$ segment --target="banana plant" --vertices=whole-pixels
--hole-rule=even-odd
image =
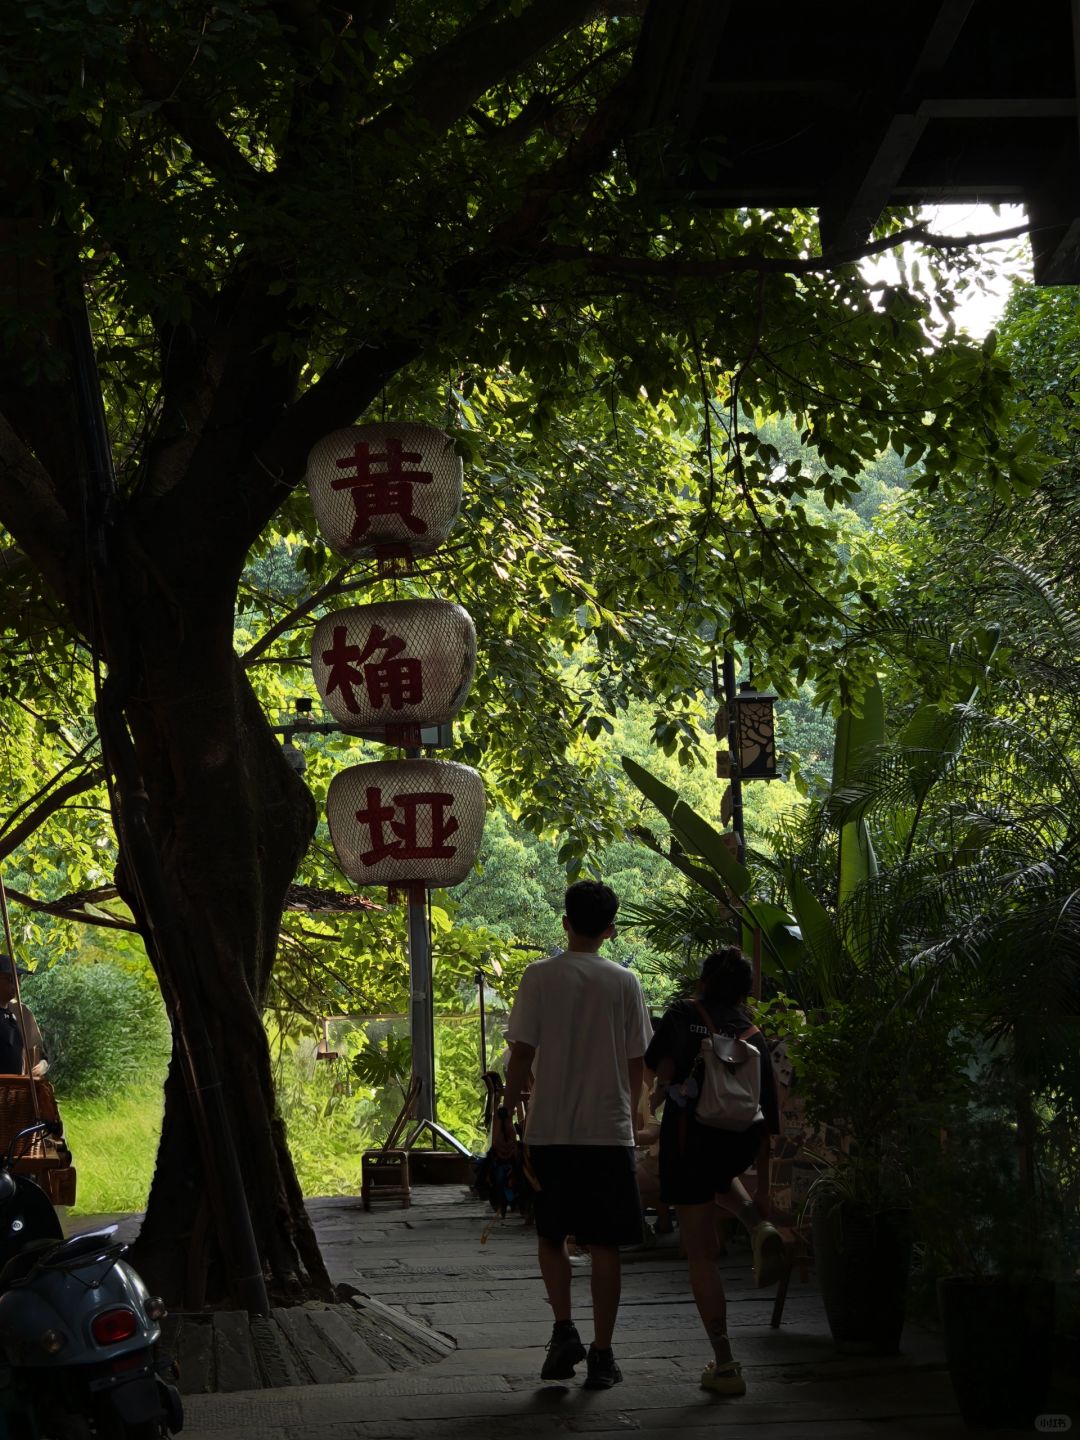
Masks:
[[[884,697],[877,677],[864,695],[861,712],[846,708],[838,717],[834,746],[831,786],[833,794],[843,791],[868,757],[885,743]],[[842,905],[859,887],[878,873],[878,862],[864,814],[856,814],[840,826],[837,865],[837,902]]]
[[[891,811],[893,838],[907,864],[930,794],[955,766],[963,748],[974,705],[1000,641],[1000,626],[985,626],[966,647],[952,646],[949,657],[954,697],[953,703],[925,700],[918,705],[892,748],[887,745],[883,694],[877,679],[865,692],[858,712],[848,708],[838,716],[830,791],[826,803],[837,822],[836,923],[801,879],[791,859],[782,867],[788,895],[819,970],[831,976],[845,962],[864,967],[873,956],[880,925],[879,907],[867,901],[881,870],[866,817],[881,792],[882,768],[900,777],[891,787],[898,800]],[[946,867],[969,861],[985,841],[985,831],[974,825],[963,837],[953,855],[944,859]]]
[[[798,993],[796,973],[803,960],[804,950],[794,918],[777,905],[752,895],[752,878],[749,869],[733,856],[723,835],[680,797],[677,792],[629,757],[623,757],[622,764],[626,775],[667,821],[672,835],[667,849],[647,827],[636,828],[635,835],[706,892],[723,908],[742,921],[744,928],[755,927],[761,934],[763,946],[763,968],[790,993]]]

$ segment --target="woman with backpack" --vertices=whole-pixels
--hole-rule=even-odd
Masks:
[[[752,962],[735,946],[709,954],[704,962],[695,997],[676,1001],[664,1015],[645,1056],[645,1064],[657,1073],[654,1106],[666,1099],[661,1127],[659,1164],[661,1200],[675,1207],[688,1260],[692,1292],[715,1356],[701,1376],[702,1388],[729,1396],[745,1395],[746,1385],[728,1342],[725,1297],[718,1264],[717,1197],[748,1229],[752,1241],[754,1274],[759,1288],[779,1280],[783,1265],[783,1239],[762,1213],[769,1192],[769,1138],[779,1131],[778,1103],[767,1043],[744,1008],[752,988]],[[756,1164],[756,1204],[738,1177]]]

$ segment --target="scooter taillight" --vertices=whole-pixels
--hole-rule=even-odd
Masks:
[[[106,1346],[121,1342],[128,1339],[136,1333],[139,1322],[134,1312],[126,1307],[105,1311],[96,1316],[91,1323],[91,1331],[94,1339],[99,1345]]]

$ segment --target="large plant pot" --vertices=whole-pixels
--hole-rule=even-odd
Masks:
[[[948,1369],[962,1418],[969,1427],[996,1429],[1018,1428],[1030,1430],[1036,1417],[1044,1412],[1053,1370],[1055,1318],[1054,1285],[1048,1280],[969,1279],[951,1276],[939,1281],[938,1290]]]
[[[1055,1288],[1055,1367],[1074,1377],[1080,1375],[1080,1280],[1058,1281]]]
[[[903,1329],[912,1256],[912,1220],[909,1208],[876,1210],[852,1201],[839,1200],[816,1205],[813,1220],[813,1238],[816,1269],[830,1330],[839,1350],[845,1353],[897,1353]]]

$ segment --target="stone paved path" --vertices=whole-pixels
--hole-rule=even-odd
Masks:
[[[750,1393],[740,1400],[723,1400],[701,1391],[696,1381],[707,1354],[674,1241],[627,1256],[616,1349],[626,1380],[610,1392],[586,1393],[577,1382],[544,1385],[537,1380],[551,1323],[536,1265],[534,1235],[513,1219],[495,1226],[485,1244],[480,1240],[491,1213],[460,1189],[417,1189],[411,1210],[381,1206],[369,1214],[349,1200],[317,1200],[309,1203],[331,1275],[453,1338],[457,1346],[443,1359],[412,1371],[342,1384],[187,1397],[187,1440],[227,1440],[240,1432],[269,1440],[414,1440],[510,1440],[573,1435],[691,1437],[715,1429],[757,1440],[925,1440],[967,1434],[957,1416],[937,1336],[910,1326],[899,1357],[844,1359],[832,1347],[817,1291],[793,1279],[781,1331],[768,1328],[773,1291],[754,1291],[744,1250],[734,1251],[725,1262],[733,1343],[745,1369]],[[574,1302],[586,1343],[589,1335],[588,1266],[575,1268]]]

